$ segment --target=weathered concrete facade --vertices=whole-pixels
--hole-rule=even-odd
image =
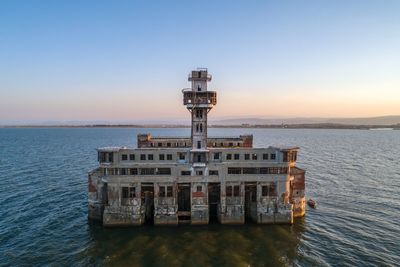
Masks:
[[[180,223],[206,224],[213,220],[223,224],[242,224],[250,220],[259,224],[282,223],[293,223],[294,218],[305,215],[305,171],[295,167],[298,147],[285,148],[279,147],[253,148],[253,135],[234,137],[207,137],[207,114],[216,103],[216,92],[207,91],[207,83],[211,78],[206,69],[199,69],[188,75],[192,85],[191,90],[183,90],[185,104],[192,116],[191,138],[169,137],[153,137],[149,134],[138,135],[138,148],[114,147],[98,148],[99,167],[88,174],[88,215],[90,219],[102,221],[105,226],[116,226],[139,225],[146,223],[161,225],[176,225]]]

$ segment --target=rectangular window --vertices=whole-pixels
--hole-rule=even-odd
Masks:
[[[233,147],[233,143],[231,141],[229,144],[230,147]]]
[[[240,168],[228,168],[228,174],[241,174],[242,169]]]
[[[226,154],[226,159],[228,160],[232,160],[232,154]]]
[[[268,160],[268,153],[264,153],[263,156],[263,160]]]
[[[234,158],[235,160],[239,160],[240,158],[240,154],[234,154]]]
[[[158,147],[162,147],[162,143],[160,142],[158,142]]]
[[[129,156],[129,160],[131,160],[131,161],[135,160],[135,154],[130,154]]]
[[[235,197],[238,197],[240,194],[240,189],[239,185],[235,185],[234,188],[233,192]]]
[[[172,160],[172,154],[167,154],[167,160]]]
[[[156,174],[161,175],[171,175],[171,168],[158,168],[158,173]]]
[[[260,174],[267,174],[270,172],[268,171],[269,169],[265,167],[261,167],[263,168],[260,168]]]
[[[143,175],[154,175],[155,173],[155,169],[153,168],[141,168],[140,170],[140,174]]]
[[[138,172],[137,168],[130,168],[129,170],[129,174],[132,175],[137,175],[138,173]]]
[[[122,159],[123,161],[128,160],[128,155],[126,154],[122,154]]]
[[[171,186],[167,186],[167,197],[173,197],[173,187]]]
[[[226,186],[226,197],[231,197],[232,195],[232,186]]]
[[[243,168],[243,174],[256,174],[258,173],[258,169],[256,168]]]
[[[167,143],[167,147],[171,147],[171,143]]]
[[[268,186],[262,186],[262,195],[263,197],[268,196]]]
[[[252,160],[257,160],[257,154],[252,154]]]
[[[185,153],[179,153],[179,160],[185,160]]]
[[[191,175],[191,171],[181,171],[181,175],[184,176],[190,176]]]
[[[219,160],[220,158],[220,153],[214,153],[214,160]]]
[[[120,171],[120,175],[127,175],[127,169],[123,168],[121,168]]]
[[[159,154],[159,160],[165,160],[165,155],[163,154]]]
[[[136,192],[135,187],[129,187],[129,198],[135,198],[136,196]]]
[[[203,171],[196,171],[196,175],[201,176],[203,175]]]
[[[196,191],[197,192],[202,192],[202,186],[197,186]]]
[[[145,154],[141,154],[140,156],[140,160],[146,160],[146,155]]]
[[[160,186],[159,189],[159,197],[165,197],[166,195],[165,186]]]
[[[218,170],[210,170],[209,173],[209,175],[218,175]]]
[[[249,160],[250,158],[250,154],[245,154],[245,160]]]
[[[128,198],[129,194],[129,192],[128,187],[122,187],[122,198],[126,198],[124,199]]]
[[[276,159],[276,155],[277,154],[273,153],[269,156],[271,156],[271,160],[275,160]]]
[[[200,149],[201,147],[201,141],[198,141],[197,144],[197,148]]]
[[[148,154],[148,160],[153,160],[154,159],[153,154]]]

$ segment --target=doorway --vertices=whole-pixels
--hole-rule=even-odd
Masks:
[[[221,188],[220,187],[220,183],[209,183],[208,186],[208,193],[209,213],[209,222],[212,223],[218,222],[218,208],[220,204],[220,192]]]
[[[178,184],[178,220],[181,221],[189,221],[191,217],[191,200],[190,196],[191,188],[189,183],[182,183]]]
[[[256,207],[257,194],[257,187],[256,183],[246,183],[245,186],[245,221],[248,222],[253,221],[252,216],[252,206],[255,207]]]
[[[141,198],[142,204],[144,207],[145,216],[144,217],[144,223],[147,224],[154,224],[154,184],[152,183],[142,183],[141,188]]]

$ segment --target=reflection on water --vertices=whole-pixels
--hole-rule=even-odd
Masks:
[[[215,224],[203,226],[192,226],[188,225],[163,227],[145,226],[130,228],[105,228],[97,224],[90,224],[88,230],[93,241],[91,246],[79,256],[87,260],[89,264],[100,263],[105,259],[106,264],[112,266],[250,266],[280,266],[293,265],[297,259],[299,242],[304,231],[304,219],[300,219],[293,225],[273,225],[267,226],[252,224],[248,224],[240,226],[231,226]]]

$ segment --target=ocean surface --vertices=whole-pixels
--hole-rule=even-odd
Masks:
[[[241,226],[224,226],[220,225],[164,227],[145,226],[133,228],[103,229],[99,224],[90,224],[87,219],[87,172],[97,165],[96,148],[104,146],[136,146],[136,133],[150,132],[154,135],[190,135],[190,129],[77,128],[0,129],[0,266],[225,266],[400,266],[400,131],[269,129],[209,129],[209,136],[228,136],[250,133],[254,134],[254,143],[257,148],[272,145],[296,145],[301,147],[297,166],[306,169],[306,196],[318,200],[318,209],[308,209],[305,217],[297,220],[293,226],[282,226],[248,224]]]

